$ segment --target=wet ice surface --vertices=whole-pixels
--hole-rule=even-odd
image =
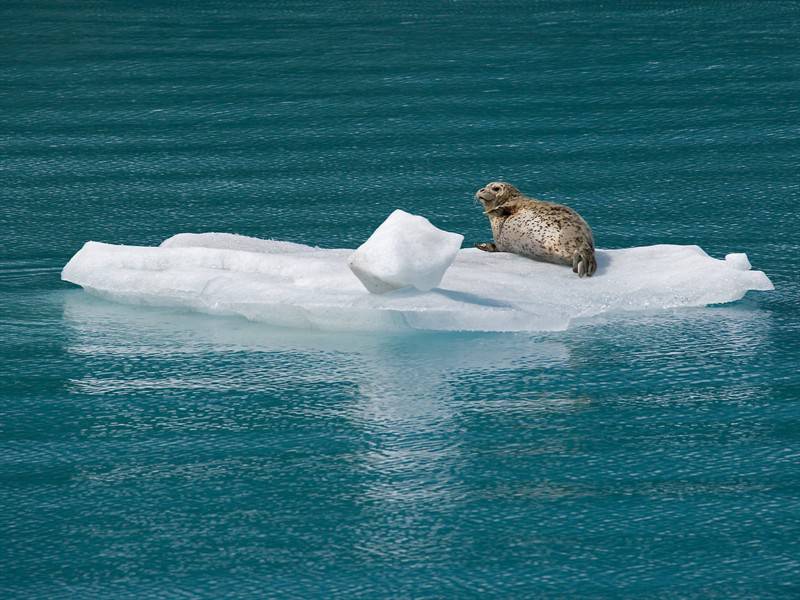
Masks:
[[[747,291],[774,289],[764,272],[751,270],[745,254],[729,254],[726,261],[712,258],[697,246],[662,245],[597,251],[598,270],[594,277],[580,279],[567,267],[542,263],[506,253],[486,253],[473,249],[460,250],[438,287],[426,293],[409,287],[380,295],[369,294],[347,265],[351,249],[320,249],[298,244],[225,234],[178,234],[156,247],[126,246],[89,242],[66,264],[61,277],[101,297],[127,303],[186,308],[213,314],[234,315],[279,326],[312,329],[375,331],[403,330],[526,331],[564,330],[577,321],[625,312],[702,306],[739,300]]]

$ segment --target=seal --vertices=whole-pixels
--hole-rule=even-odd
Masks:
[[[566,206],[527,197],[511,184],[503,182],[491,182],[476,192],[476,198],[482,205],[491,225],[494,241],[475,245],[479,249],[490,252],[510,252],[536,260],[559,264],[571,265],[573,270],[579,277],[592,276],[597,268],[592,232],[585,220],[574,210]]]

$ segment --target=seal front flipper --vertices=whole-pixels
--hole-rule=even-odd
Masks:
[[[479,243],[474,246],[482,251],[491,252],[498,252],[497,247],[495,243],[491,242],[487,243]]]

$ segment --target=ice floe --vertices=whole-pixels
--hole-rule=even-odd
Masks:
[[[437,287],[425,293],[410,286],[379,295],[369,293],[347,265],[352,249],[322,249],[293,243],[258,239],[230,234],[209,233],[205,234],[178,234],[156,247],[125,246],[88,241],[63,269],[62,279],[78,284],[90,293],[119,302],[183,308],[214,314],[235,315],[280,326],[318,329],[376,331],[411,329],[432,330],[514,331],[563,330],[576,320],[622,312],[702,306],[739,300],[748,290],[770,290],[774,288],[764,272],[751,270],[745,254],[729,254],[724,261],[712,258],[697,246],[664,245],[597,251],[598,270],[594,277],[580,279],[567,267],[537,262],[511,254],[482,252],[475,249],[460,249]]]

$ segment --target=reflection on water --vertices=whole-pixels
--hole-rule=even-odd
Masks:
[[[539,586],[551,581],[577,583],[569,561],[582,560],[584,577],[610,577],[620,586],[658,578],[664,564],[682,568],[688,562],[699,581],[730,579],[742,568],[780,578],[800,565],[777,546],[757,549],[746,556],[735,549],[767,530],[784,544],[799,533],[790,516],[798,503],[775,500],[796,493],[797,431],[782,424],[798,417],[791,395],[792,367],[776,365],[773,315],[753,304],[649,314],[543,335],[491,334],[346,335],[274,329],[242,320],[113,304],[74,290],[15,297],[10,307],[28,326],[3,325],[7,342],[20,348],[13,364],[35,375],[44,364],[49,376],[13,401],[3,418],[5,473],[12,485],[0,491],[0,500],[23,498],[15,523],[51,519],[71,555],[80,558],[85,590],[92,590],[92,576],[109,568],[85,562],[94,555],[111,565],[146,560],[156,581],[179,572],[199,578],[211,565],[298,595],[326,581],[341,596],[348,589],[364,595],[411,585],[409,569],[462,592],[464,568],[469,570],[469,589],[490,589],[500,581]],[[39,558],[49,539],[43,530],[25,542],[34,550],[16,559],[32,578],[55,567]],[[244,588],[228,579],[202,585],[215,592]],[[23,530],[6,524],[6,537],[19,546]],[[43,323],[49,343],[29,339]],[[150,596],[151,589],[129,580],[126,585]],[[726,558],[712,570],[707,556]],[[306,565],[303,577],[296,577],[297,564]]]
[[[568,346],[558,341],[494,335],[442,335],[416,334],[392,336],[349,335],[279,330],[233,318],[219,318],[165,310],[136,308],[104,302],[79,291],[64,297],[64,319],[70,333],[66,351],[103,370],[115,362],[123,366],[114,373],[98,373],[93,367],[69,383],[75,393],[117,397],[123,405],[131,393],[143,405],[160,398],[197,392],[254,396],[273,390],[282,396],[282,405],[273,411],[336,423],[359,439],[358,448],[347,452],[348,478],[360,481],[354,501],[368,521],[354,531],[354,544],[362,559],[398,559],[442,543],[438,529],[429,529],[427,513],[458,510],[468,492],[459,480],[465,468],[461,437],[465,402],[491,410],[492,401],[481,396],[463,398],[460,392],[462,378],[489,379],[494,372],[527,367],[545,369],[568,363]],[[110,400],[107,428],[131,427],[202,428],[208,432],[220,426],[229,431],[241,428],[242,417],[248,422],[259,407],[219,408],[187,407],[183,418],[176,413],[163,425],[143,406],[127,409]],[[220,423],[221,414],[239,414],[232,422]],[[544,399],[544,404],[551,410],[564,400]],[[144,475],[138,470],[124,469],[125,477]],[[211,414],[200,424],[195,421],[203,410]],[[312,394],[296,393],[310,385],[317,391]],[[537,402],[529,394],[519,402]],[[330,394],[332,389],[344,390],[342,395]],[[146,420],[134,414],[143,410]]]

